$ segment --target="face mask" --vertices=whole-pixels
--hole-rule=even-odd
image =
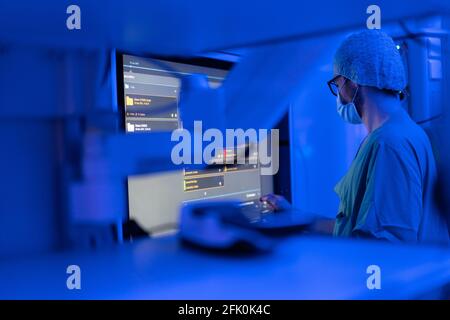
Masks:
[[[337,98],[337,111],[343,120],[349,123],[354,124],[361,124],[362,120],[358,113],[355,105],[354,102],[358,89],[358,86],[357,89],[353,98],[352,101],[346,104],[343,104],[338,93]]]

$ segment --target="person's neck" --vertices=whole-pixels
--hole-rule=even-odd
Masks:
[[[382,126],[386,122],[391,118],[391,116],[401,108],[400,103],[398,99],[394,98],[378,97],[380,98],[374,99],[369,101],[364,104],[364,112],[362,118],[364,124],[369,133],[370,133]]]

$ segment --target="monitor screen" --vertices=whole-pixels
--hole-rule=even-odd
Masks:
[[[261,176],[259,165],[247,164],[239,165],[229,164],[201,170],[193,170],[183,169],[176,171],[129,177],[128,184],[129,217],[139,224],[144,230],[153,233],[176,229],[179,214],[180,206],[197,201],[238,200],[245,206],[258,209],[260,205],[259,198],[264,193],[271,192],[271,181]],[[118,94],[119,105],[122,109],[124,128],[128,134],[142,133],[149,134],[159,131],[170,131],[182,127],[182,120],[179,116],[178,107],[178,99],[181,87],[180,82],[181,76],[195,73],[206,74],[210,87],[216,87],[220,86],[228,71],[219,60],[216,68],[213,61],[208,61],[208,66],[201,64],[184,63],[154,59],[123,54],[119,60],[118,72],[122,73],[118,78],[118,90],[123,91]],[[233,155],[234,150],[225,150],[227,156]]]

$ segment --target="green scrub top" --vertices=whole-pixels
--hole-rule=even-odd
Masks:
[[[433,200],[433,189],[436,183],[437,175],[435,163],[430,142],[424,131],[417,124],[413,122],[405,111],[401,109],[390,117],[383,125],[372,132],[364,139],[347,173],[334,188],[340,199],[339,211],[337,215],[334,231],[334,236],[360,237],[381,239],[393,242],[428,243],[450,243],[449,232],[445,217],[438,212]]]

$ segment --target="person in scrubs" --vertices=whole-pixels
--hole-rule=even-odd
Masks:
[[[363,124],[369,133],[362,143],[348,171],[334,188],[340,199],[340,204],[334,227],[333,235],[338,236],[381,239],[394,242],[450,244],[449,230],[444,216],[439,213],[433,199],[437,175],[436,167],[430,142],[424,131],[409,116],[401,105],[400,96],[406,85],[406,78],[403,62],[394,42],[388,35],[379,30],[367,30],[350,35],[339,47],[334,56],[334,76],[328,83],[331,93],[336,97],[337,111],[344,121],[353,124]],[[268,195],[261,198],[278,211],[291,207],[289,203],[279,195]]]

